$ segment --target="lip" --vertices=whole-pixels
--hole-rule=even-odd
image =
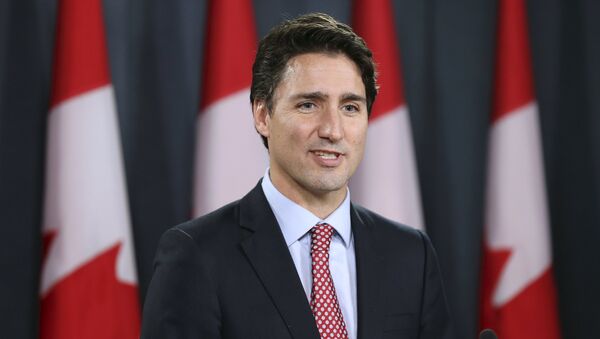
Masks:
[[[317,149],[310,151],[311,156],[317,164],[323,167],[338,167],[342,162],[345,154],[337,151],[321,149]],[[319,152],[336,154],[336,157],[331,159],[324,158],[318,155]]]

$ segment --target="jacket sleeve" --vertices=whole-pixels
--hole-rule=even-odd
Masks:
[[[447,303],[441,274],[436,254],[432,244],[428,237],[424,234],[420,232],[424,243],[425,261],[424,275],[423,300],[421,312],[420,339],[455,339],[454,330]]]
[[[154,267],[155,271],[148,289],[144,305],[141,339],[184,339],[191,338],[220,339],[220,313],[216,287],[213,273],[214,261],[206,256],[202,256],[196,242],[186,233],[177,227],[166,232],[161,238],[156,255]]]

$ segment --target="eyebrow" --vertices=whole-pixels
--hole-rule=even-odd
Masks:
[[[363,103],[366,103],[366,98],[363,96],[352,93],[344,93],[342,96],[342,101],[359,101]]]
[[[292,100],[304,99],[323,100],[329,98],[329,95],[319,91],[303,93],[296,94],[291,97]],[[366,98],[360,95],[353,93],[348,92],[341,95],[341,101],[358,101],[366,103]]]

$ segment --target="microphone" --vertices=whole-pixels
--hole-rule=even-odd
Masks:
[[[485,329],[480,332],[479,339],[498,339],[498,338],[495,332],[491,329]]]

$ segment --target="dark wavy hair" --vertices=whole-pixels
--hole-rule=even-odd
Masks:
[[[264,100],[271,115],[273,95],[276,88],[281,80],[285,67],[290,59],[298,55],[308,53],[340,53],[345,55],[357,65],[365,88],[367,112],[370,116],[372,106],[378,92],[376,67],[371,51],[363,40],[347,25],[337,21],[329,15],[321,13],[313,13],[303,15],[291,20],[287,20],[274,27],[259,43],[252,71],[252,82],[250,96],[251,104],[258,100]],[[262,137],[264,145],[268,148],[266,137]]]

